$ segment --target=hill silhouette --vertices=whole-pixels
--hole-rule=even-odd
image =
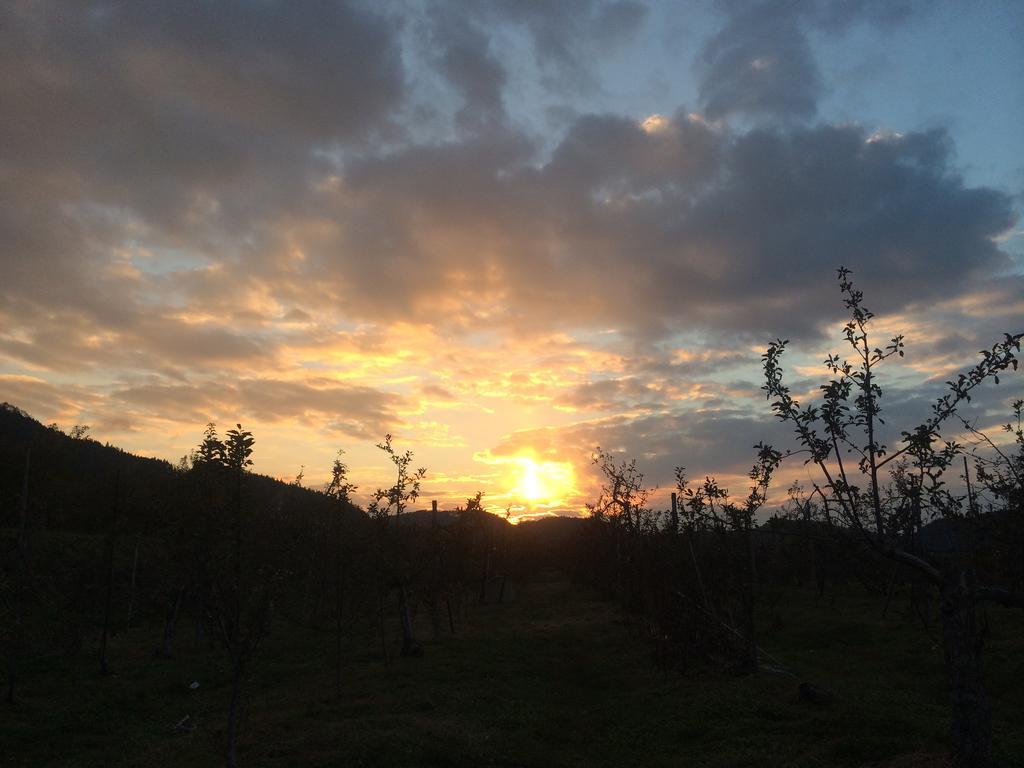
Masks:
[[[31,451],[28,505],[28,526],[81,533],[103,533],[107,531],[113,485],[120,474],[123,489],[122,531],[152,530],[162,524],[176,495],[173,487],[181,470],[165,460],[135,455],[110,444],[103,444],[89,437],[65,433],[54,425],[45,425],[14,405],[0,402],[0,527],[15,525],[27,451]],[[252,501],[266,512],[293,507],[325,507],[324,497],[316,491],[263,475],[251,474],[248,479]],[[346,513],[355,521],[363,518],[362,511],[349,503]]]

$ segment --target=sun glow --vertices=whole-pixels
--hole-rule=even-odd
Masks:
[[[523,501],[530,503],[558,504],[563,502],[575,493],[575,474],[571,463],[552,461],[539,461],[529,456],[519,456],[514,458],[516,470],[515,486],[512,490],[512,495],[518,497]]]

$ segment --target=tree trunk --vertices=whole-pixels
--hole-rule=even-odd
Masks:
[[[136,594],[137,573],[140,547],[142,535],[140,531],[137,535],[134,549],[132,570],[130,584],[129,600],[127,612],[126,628],[130,629],[132,623],[134,606]]]
[[[318,603],[314,596],[314,592],[320,592],[314,589],[314,582],[316,581],[312,558],[307,567],[307,571],[304,583],[304,589],[301,609],[303,622],[308,625],[312,623],[318,607]]]
[[[455,634],[455,627],[452,608],[450,595],[446,595],[445,599],[449,624],[451,634]]]
[[[757,592],[756,587],[758,579],[757,575],[755,543],[751,527],[753,522],[748,519],[745,526],[745,533],[748,564],[748,576],[744,606],[747,635],[747,659],[748,671],[755,676],[759,671],[755,608]]]
[[[886,619],[891,601],[897,587],[897,581],[900,566],[898,562],[894,562],[891,574],[884,584],[885,598],[882,613],[882,618]]]
[[[951,686],[951,739],[957,768],[989,768],[993,765],[991,753],[992,742],[990,705],[984,684],[981,657],[983,639],[977,623],[975,586],[973,572],[960,570],[949,578],[941,592],[941,609],[944,653]]]
[[[431,589],[429,609],[432,633],[432,638],[435,640],[439,638],[441,634],[441,627],[440,606],[437,588]]]
[[[480,605],[487,603],[487,585],[490,578],[491,554],[491,544],[490,527],[485,519],[483,536],[484,540],[484,552],[479,601]]]
[[[205,597],[205,586],[206,582],[204,578],[200,577],[195,581],[195,606],[193,643],[195,648],[199,648],[203,640],[203,631],[206,618]]]
[[[335,533],[334,592],[335,600],[335,681],[336,695],[340,700],[342,693],[342,640],[344,593],[344,571],[342,561],[342,543],[341,514],[340,509],[334,519]]]
[[[169,606],[165,618],[165,622],[162,645],[159,654],[162,658],[169,659],[173,657],[174,653],[173,648],[175,631],[181,604],[186,589],[183,584],[175,590],[173,600]]]
[[[31,446],[26,451],[21,496],[19,500],[19,522],[12,589],[13,597],[13,628],[8,649],[7,666],[7,688],[5,697],[8,705],[15,704],[15,690],[17,675],[17,664],[23,641],[24,605],[27,577],[27,538],[28,494],[31,459]]]
[[[116,542],[118,518],[118,498],[120,482],[120,472],[118,469],[115,478],[111,508],[110,527],[108,532],[105,565],[106,572],[104,606],[99,656],[100,670],[101,675],[109,675],[109,665],[107,655],[107,644],[110,626],[114,572],[114,554]]]
[[[242,565],[241,561],[242,547],[242,511],[241,494],[242,468],[237,467],[235,477],[235,503],[233,529],[233,575],[234,601],[231,631],[232,642],[237,642],[241,629],[242,597]]]
[[[237,764],[237,743],[241,706],[242,684],[245,667],[245,657],[241,647],[235,649],[232,675],[231,698],[230,698],[226,756],[226,768],[235,768]],[[236,645],[240,645],[239,638],[235,640]]]
[[[406,587],[403,583],[399,588],[399,608],[402,632],[402,644],[401,655],[404,657],[422,655],[422,650],[416,642],[414,635],[410,609],[408,600]]]
[[[704,607],[710,612],[712,612],[712,606],[708,599],[705,589],[701,572],[698,563],[693,545],[693,538],[694,532],[691,530],[687,532],[687,541],[690,555],[699,589]]]
[[[383,586],[378,586],[378,626],[381,643],[383,660],[386,665],[390,665],[390,656],[388,648],[385,625],[385,600],[386,596]]]
[[[437,640],[441,634],[441,624],[439,598],[439,592],[442,576],[441,552],[439,542],[439,530],[437,501],[433,499],[431,509],[431,537],[432,559],[432,571],[430,577],[430,585],[429,608],[433,640]]]

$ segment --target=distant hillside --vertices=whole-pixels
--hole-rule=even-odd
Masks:
[[[137,456],[109,444],[104,445],[88,437],[76,437],[41,423],[16,406],[0,402],[0,527],[10,527],[16,524],[28,458],[28,523],[30,527],[87,533],[107,531],[116,485],[121,529],[151,530],[175,515],[182,501],[178,470],[165,460]],[[247,484],[254,506],[269,511],[297,508],[325,507],[328,501],[322,494],[265,476],[251,474]],[[362,519],[363,513],[352,505],[348,513]]]
[[[428,528],[434,525],[435,517],[434,512],[429,509],[422,509],[402,513],[402,527],[409,526],[420,529]],[[461,508],[453,510],[437,510],[436,519],[438,527],[446,528],[459,523],[465,513]],[[503,528],[512,526],[504,517],[488,512],[484,512],[488,520],[497,521]]]

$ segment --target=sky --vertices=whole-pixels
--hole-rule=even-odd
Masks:
[[[834,276],[845,264],[875,313],[879,341],[903,332],[907,356],[882,375],[891,439],[923,417],[946,379],[1006,333],[1024,330],[1024,5],[997,1],[819,0],[664,2],[621,0],[374,2],[9,0],[0,9],[0,395],[44,422],[88,425],[93,438],[173,462],[197,445],[211,420],[223,431],[239,422],[255,434],[255,471],[321,487],[341,449],[360,501],[391,481],[391,466],[376,445],[388,434],[428,470],[422,495],[449,509],[482,490],[486,506],[520,516],[580,512],[597,494],[594,449],[635,458],[662,505],[678,465],[696,479],[712,473],[739,496],[758,441],[795,448],[791,434],[774,420],[761,391],[760,354],[775,337],[791,339],[786,372],[795,393],[810,398],[826,375],[820,361],[842,347],[843,307]],[[1018,375],[976,396],[969,415],[984,429],[999,425],[1024,389]],[[773,489],[776,499],[808,470],[791,459]]]

